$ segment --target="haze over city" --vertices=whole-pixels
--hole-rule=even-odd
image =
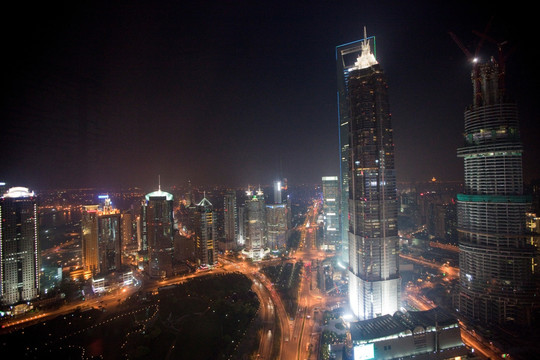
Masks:
[[[531,35],[533,12],[510,2],[501,5],[488,1],[271,1],[99,1],[9,5],[2,20],[4,60],[2,89],[0,147],[0,354],[27,358],[136,359],[322,360],[421,359],[448,360],[530,359],[540,352],[540,186],[537,90],[538,78]]]
[[[462,164],[455,151],[462,143],[463,111],[471,102],[470,63],[447,32],[453,31],[473,53],[480,38],[471,30],[483,31],[491,20],[490,36],[498,41],[508,40],[508,85],[519,105],[524,147],[524,171],[526,180],[539,176],[533,160],[539,155],[535,142],[537,111],[532,105],[534,92],[529,91],[538,79],[531,70],[533,45],[528,42],[529,15],[487,2],[377,1],[373,2],[347,1],[273,2],[99,2],[26,5],[12,4],[3,25],[5,61],[1,114],[4,126],[1,134],[2,180],[12,185],[22,184],[31,188],[132,186],[155,187],[160,173],[163,186],[187,183],[237,185],[268,183],[282,175],[292,183],[318,183],[323,175],[337,175],[339,163],[335,46],[362,38],[365,25],[368,35],[376,37],[376,56],[387,74],[394,131],[397,181],[462,180]],[[497,54],[493,44],[485,40],[479,55]]]

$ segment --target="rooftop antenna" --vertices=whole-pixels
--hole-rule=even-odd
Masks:
[[[160,175],[158,175],[158,191],[161,191],[160,179]]]
[[[367,41],[367,30],[365,25],[364,28],[364,43],[367,43],[368,39]]]

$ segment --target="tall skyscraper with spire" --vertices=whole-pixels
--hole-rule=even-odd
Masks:
[[[508,98],[504,86],[504,65],[492,59],[488,62],[474,65],[472,73],[473,91],[473,104],[465,112],[464,146],[458,149],[458,156],[464,159],[464,193],[457,195],[458,222],[460,257],[460,275],[459,312],[468,319],[484,324],[502,324],[510,321],[522,324],[530,324],[535,289],[533,278],[533,264],[534,248],[526,240],[526,212],[532,200],[523,193],[522,155],[523,147],[520,138],[517,105]]]
[[[360,320],[370,319],[381,315],[392,314],[400,308],[400,291],[401,279],[399,274],[397,220],[398,209],[396,183],[394,164],[394,148],[388,94],[388,88],[384,73],[371,50],[372,38],[365,37],[361,44],[362,50],[353,67],[349,69],[347,92],[349,115],[349,197],[348,201],[349,271],[349,297],[351,309]]]
[[[349,125],[350,113],[348,97],[349,76],[351,68],[354,68],[357,58],[362,54],[363,39],[336,46],[337,84],[338,120],[340,167],[339,174],[339,196],[337,199],[339,212],[338,213],[341,247],[341,260],[346,263],[349,261],[348,252],[348,224],[349,220],[348,216],[349,184],[349,160],[350,156],[349,137]]]

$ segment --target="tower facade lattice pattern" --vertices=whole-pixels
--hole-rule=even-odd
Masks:
[[[515,103],[508,101],[503,90],[499,87],[501,73],[496,62],[492,61],[478,66],[473,72],[474,102],[465,112],[464,146],[458,149],[458,156],[464,159],[464,193],[457,196],[459,242],[460,252],[460,289],[458,307],[461,314],[467,318],[485,324],[491,323],[502,324],[511,320],[525,325],[530,323],[534,292],[533,271],[534,247],[528,243],[526,235],[526,212],[532,199],[523,193],[522,159],[523,148],[519,133],[518,109]]]

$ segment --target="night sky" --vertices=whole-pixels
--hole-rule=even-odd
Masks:
[[[452,1],[222,1],[88,1],[33,5],[24,2],[4,10],[2,22],[3,74],[0,182],[37,189],[91,187],[156,187],[159,174],[162,186],[181,185],[189,180],[196,185],[219,184],[237,186],[268,184],[281,175],[292,184],[319,183],[322,176],[337,175],[339,161],[335,46],[363,38],[363,26],[367,27],[368,36],[376,36],[377,58],[387,75],[394,132],[398,181],[463,180],[463,163],[455,154],[462,142],[463,110],[472,102],[471,65],[447,32],[452,30],[473,53],[480,38],[471,31],[483,31],[493,16],[489,36],[499,41],[508,40],[507,82],[509,90],[519,104],[522,136],[525,148],[524,179],[540,178],[536,160],[540,155],[536,144],[538,111],[533,105],[538,81],[538,66],[533,62],[532,11],[487,5],[494,2]],[[497,55],[494,45],[486,40],[480,50],[479,56]]]

